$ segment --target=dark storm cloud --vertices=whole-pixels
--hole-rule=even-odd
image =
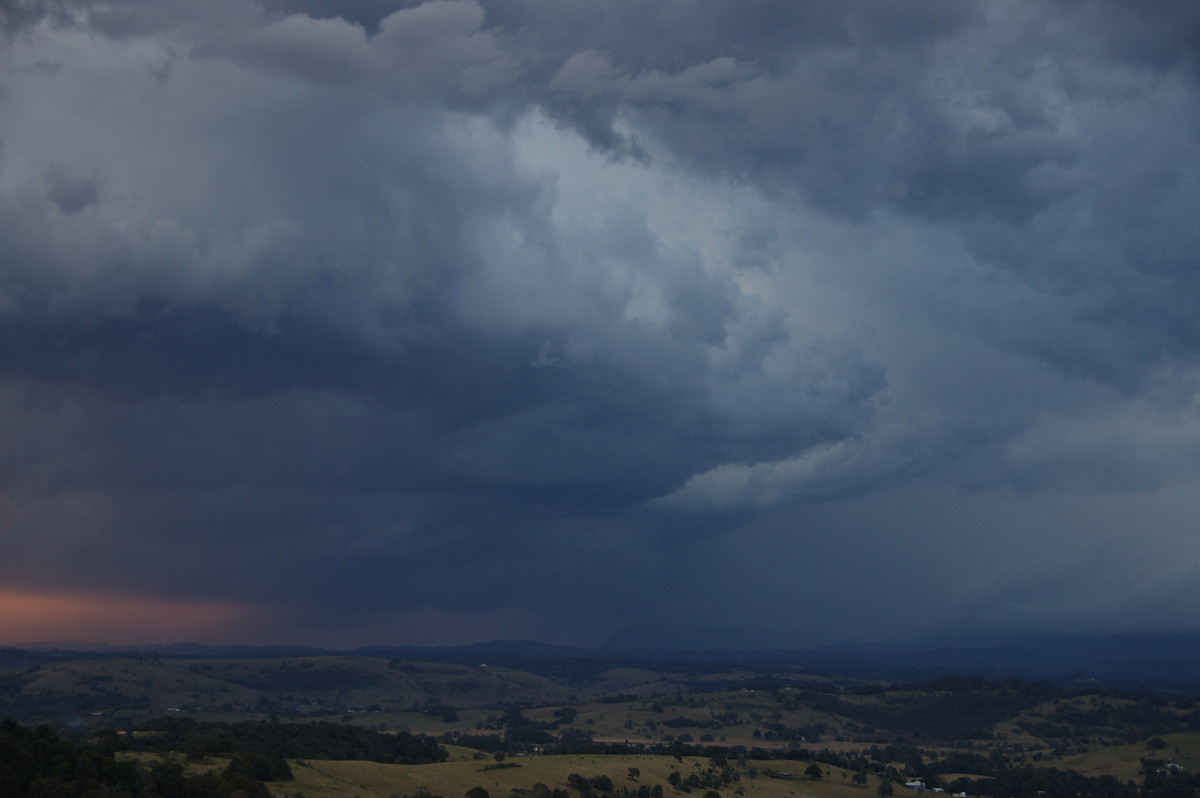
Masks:
[[[76,213],[91,205],[95,205],[99,200],[98,193],[99,189],[98,182],[94,177],[89,178],[67,175],[53,170],[46,177],[48,185],[47,195],[59,208],[64,213],[70,214]]]
[[[6,31],[12,32],[35,23],[49,13],[52,8],[51,4],[34,0],[3,0],[0,4],[0,23]]]
[[[6,4],[0,115],[0,489],[6,585],[246,602],[339,628],[376,626],[378,638],[463,617],[462,635],[486,636],[493,621],[512,633],[591,642],[627,622],[676,621],[699,611],[730,627],[754,607],[756,623],[803,637],[791,607],[835,594],[843,607],[811,634],[835,639],[941,627],[990,605],[989,624],[1051,624],[1103,615],[1083,599],[1103,578],[1123,580],[1139,607],[1158,607],[1196,582],[1193,574],[1154,578],[1163,557],[1118,562],[1119,530],[1096,531],[1081,503],[1102,500],[1115,517],[1155,516],[1164,552],[1180,528],[1182,488],[1200,478],[1197,348],[1197,14],[1190,3],[1157,3],[1153,14],[1115,3],[705,3],[221,1],[123,2]],[[913,567],[935,549],[946,553],[948,602],[913,596],[864,621],[883,594],[872,578]],[[1083,564],[1051,590],[1046,568],[1000,552],[1028,526],[1051,542],[1048,564],[1080,551]]]

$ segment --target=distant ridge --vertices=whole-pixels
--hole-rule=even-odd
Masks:
[[[782,639],[767,632],[693,625],[651,624],[642,624],[621,629],[599,647],[600,650],[629,652],[634,651],[660,651],[692,652],[717,650],[728,651],[754,651],[811,650],[797,645],[794,640]]]
[[[442,653],[513,656],[534,658],[541,657],[551,658],[570,657],[596,657],[598,652],[594,649],[548,644],[530,640],[503,640],[477,643],[451,647],[381,646],[372,646],[351,650],[353,654],[397,657],[435,652]]]
[[[77,654],[88,654],[104,656],[117,656],[133,654],[154,654],[162,656],[195,657],[238,657],[259,656],[264,657],[307,656],[342,653],[333,650],[315,647],[287,645],[208,645],[189,642],[166,644],[125,645],[117,646],[105,643],[77,641],[47,641],[10,644],[9,649],[62,655]]]
[[[35,642],[24,642],[8,644],[8,648],[36,651],[71,651],[89,653],[102,653],[113,650],[114,646],[108,643],[92,641],[39,641]]]
[[[373,646],[344,650],[282,645],[241,645],[213,646],[187,642],[165,645],[124,646],[68,641],[23,644],[0,650],[0,660],[16,663],[67,659],[84,655],[103,657],[139,656],[260,658],[353,655],[402,659],[526,665],[534,661],[577,660],[631,664],[639,662],[720,663],[749,668],[759,665],[765,668],[883,680],[910,681],[949,675],[1053,680],[1060,683],[1097,682],[1124,689],[1197,689],[1200,685],[1200,634],[1129,634],[1092,637],[1061,635],[1029,636],[971,643],[921,644],[846,644],[813,648],[736,647],[728,643],[750,642],[754,634],[730,641],[721,631],[693,627],[669,630],[652,626],[622,631],[597,649],[548,644],[531,640],[499,640],[459,646]]]

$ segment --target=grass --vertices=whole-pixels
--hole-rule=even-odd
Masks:
[[[1162,759],[1175,762],[1190,771],[1196,771],[1200,765],[1200,733],[1176,733],[1161,736],[1167,746],[1161,749],[1149,749],[1144,741],[1129,745],[1105,747],[1054,761],[1045,761],[1040,764],[1066,770],[1073,770],[1085,776],[1113,775],[1123,783],[1129,780],[1141,781],[1138,772],[1141,758]]]
[[[668,670],[620,667],[571,681],[491,665],[411,662],[356,656],[319,656],[271,659],[105,659],[55,662],[29,671],[25,693],[45,698],[58,714],[83,712],[83,724],[127,729],[170,708],[195,719],[233,722],[277,712],[283,721],[327,721],[377,729],[425,732],[447,746],[449,761],[438,765],[399,766],[360,762],[294,762],[295,780],[270,786],[276,797],[388,798],[426,792],[446,798],[460,798],[470,787],[484,787],[492,798],[515,798],[538,782],[565,790],[569,774],[610,777],[618,789],[662,785],[664,798],[690,798],[669,786],[670,771],[709,767],[707,761],[658,755],[513,757],[518,767],[485,770],[493,759],[476,759],[474,750],[450,744],[457,735],[500,734],[505,709],[520,705],[527,719],[559,724],[564,705],[575,709],[573,722],[559,726],[585,732],[598,742],[657,743],[687,734],[692,744],[778,748],[790,742],[764,739],[774,723],[811,737],[798,745],[810,750],[861,751],[873,740],[882,746],[906,733],[904,726],[867,728],[860,713],[846,712],[860,722],[833,714],[845,706],[885,707],[906,696],[926,696],[920,691],[889,690],[876,695],[836,693],[839,702],[811,700],[808,686],[751,689],[754,672],[719,673],[706,678]],[[1139,709],[1136,700],[1106,695],[1072,695],[1029,707],[995,726],[994,741],[970,750],[1018,753],[1017,762],[1136,781],[1143,756],[1172,760],[1191,771],[1200,770],[1200,733],[1163,735],[1167,747],[1150,750],[1144,742],[1121,746],[1127,730],[1120,721],[1084,734],[1071,748],[1085,744],[1094,750],[1056,759],[1049,755],[1064,740],[1057,733],[1040,740],[1033,731],[1066,715],[1109,707]],[[725,798],[874,798],[875,776],[867,789],[853,787],[848,774],[833,767],[822,781],[746,777],[718,791]],[[926,751],[954,751],[955,739],[918,741]],[[758,767],[802,772],[807,763],[775,761]],[[628,778],[630,766],[642,771],[638,781]],[[80,697],[92,712],[74,708]],[[706,790],[699,787],[689,797],[702,798]],[[820,727],[820,741],[811,738],[813,727]]]
[[[497,768],[492,758],[475,759],[473,749],[448,745],[449,762],[423,765],[391,765],[362,761],[292,760],[293,780],[267,784],[273,796],[282,798],[396,798],[424,792],[444,798],[460,798],[473,787],[483,787],[492,798],[511,798],[516,790],[528,791],[539,782],[553,789],[567,789],[573,798],[582,798],[579,793],[568,788],[568,776],[577,773],[589,779],[603,774],[612,780],[617,791],[660,784],[665,798],[703,798],[706,788],[694,788],[689,795],[671,786],[667,778],[676,769],[684,776],[705,771],[712,764],[705,758],[645,754],[613,756],[591,755],[553,755],[506,758],[507,767]],[[740,773],[740,780],[717,790],[722,798],[874,798],[878,777],[871,775],[866,789],[853,786],[850,773],[825,765],[826,777],[816,781],[802,776],[807,761],[749,761]],[[1200,765],[1200,732],[1164,735],[1165,749],[1148,749],[1144,741],[1129,745],[1105,747],[1059,760],[1044,760],[1040,765],[1075,771],[1086,776],[1113,775],[1121,781],[1136,780],[1141,757],[1151,757],[1172,760],[1193,771]],[[202,764],[186,763],[188,771],[219,769],[227,763],[225,759],[213,758]],[[772,769],[797,773],[794,780],[770,778],[764,774]],[[158,756],[149,754],[125,754],[149,764]],[[902,798],[909,793],[899,786],[896,793]],[[629,775],[630,767],[638,770],[636,779]],[[182,763],[182,757],[175,753],[169,757]]]
[[[619,792],[623,788],[634,790],[643,785],[662,785],[666,798],[687,798],[687,794],[671,787],[667,779],[673,769],[685,774],[703,771],[711,763],[701,758],[640,755],[622,756],[565,755],[525,757],[515,760],[520,767],[484,770],[492,761],[457,761],[428,765],[406,766],[365,762],[317,760],[293,763],[294,780],[267,785],[277,798],[289,798],[299,792],[306,798],[382,798],[415,794],[422,790],[444,798],[460,798],[473,787],[482,787],[494,798],[507,798],[514,789],[528,790],[538,781],[552,788],[568,789],[568,776],[574,772],[588,778],[606,774]],[[828,777],[817,782],[801,776],[794,780],[771,779],[760,773],[767,768],[791,769],[802,773],[802,763],[748,762],[748,769],[757,769],[761,775],[753,778],[743,775],[741,780],[718,790],[722,798],[732,798],[738,789],[745,798],[873,798],[875,777],[867,789],[852,786],[840,769],[830,767]],[[698,787],[689,794],[694,798],[702,797],[707,790]],[[629,776],[631,766],[641,771],[636,779]],[[571,791],[573,798],[578,798],[580,793]]]

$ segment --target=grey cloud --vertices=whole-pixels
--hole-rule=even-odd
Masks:
[[[400,100],[434,98],[443,105],[455,97],[474,106],[483,102],[515,80],[521,69],[519,58],[495,31],[484,28],[484,9],[470,0],[439,0],[400,10],[383,17],[370,35],[363,26],[337,17],[316,19],[305,14],[290,14],[244,30],[232,31],[199,45],[194,51],[197,56],[222,57],[247,66],[283,73],[320,84],[357,85],[373,88]]]
[[[9,33],[31,26],[45,17],[53,14],[60,9],[57,4],[40,0],[1,0],[0,5],[0,28]]]
[[[46,176],[48,197],[54,202],[63,213],[70,214],[77,213],[99,202],[99,181],[95,176],[83,177],[66,174],[57,170],[51,170]]]
[[[1184,489],[1196,480],[1196,89],[1191,7],[1162,3],[1160,17],[1105,3],[924,4],[471,2],[229,2],[91,3],[5,7],[10,36],[0,102],[0,387],[6,579],[204,598],[215,584],[225,597],[320,611],[332,626],[430,607],[484,618],[505,612],[548,637],[645,621],[677,621],[699,606],[730,626],[752,606],[770,606],[758,620],[803,635],[790,603],[837,595],[856,615],[830,615],[824,637],[892,600],[873,577],[918,563],[929,546],[948,550],[947,601],[906,597],[862,632],[957,623],[996,600],[989,623],[1051,623],[1103,614],[1079,597],[1100,579],[1083,567],[1057,589],[1049,572],[1077,550],[1101,573],[1124,575],[1145,616],[1195,579],[1154,579],[1159,559],[1124,566],[1103,553],[1122,539],[1117,527],[1068,520],[1090,498],[1177,530]],[[1031,542],[1028,525],[1053,549],[1041,566],[1005,557],[1005,539]]]
[[[1104,44],[1104,54],[1124,62],[1159,70],[1168,70],[1181,64],[1193,70],[1198,66],[1197,57],[1200,52],[1200,11],[1192,4],[1178,0],[1159,0],[1139,10],[1118,2],[1109,2],[1080,5],[1081,22],[1097,32]]]

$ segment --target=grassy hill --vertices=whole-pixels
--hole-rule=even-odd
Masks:
[[[447,798],[459,798],[475,786],[485,788],[491,798],[520,798],[534,795],[536,785],[567,791],[575,798],[581,793],[571,789],[569,778],[573,773],[588,779],[607,775],[616,790],[636,791],[641,786],[660,785],[666,795],[685,795],[669,784],[671,770],[682,774],[701,773],[713,767],[707,759],[685,756],[679,762],[670,757],[644,755],[622,756],[531,756],[520,759],[519,767],[485,770],[488,765],[478,762],[455,762],[418,766],[385,765],[380,763],[317,760],[293,765],[294,778],[289,782],[267,783],[274,796],[289,798],[299,792],[308,798],[385,798],[426,793]],[[843,770],[832,768],[819,782],[800,775],[794,779],[773,778],[763,774],[763,768],[770,769],[771,763],[749,761],[747,767],[758,771],[756,777],[740,776],[736,782],[713,791],[723,796],[744,796],[748,798],[790,798],[797,795],[818,798],[873,798],[878,780],[873,778],[866,789],[842,781]],[[698,798],[707,790],[692,790]],[[630,768],[636,768],[637,777],[630,777]]]
[[[130,720],[175,710],[232,715],[272,712],[297,716],[335,716],[375,706],[398,712],[435,703],[459,707],[498,705],[502,703],[535,704],[566,700],[577,691],[550,678],[502,668],[436,663],[401,663],[383,658],[330,656],[268,659],[97,658],[59,661],[7,674],[0,691],[0,713],[37,721],[69,716],[116,715],[118,720]]]
[[[1196,703],[1184,695],[1057,687],[1045,682],[951,678],[900,684],[746,665],[555,660],[532,671],[497,663],[406,661],[384,656],[321,655],[277,657],[84,657],[29,664],[0,673],[0,716],[73,729],[112,729],[101,738],[128,757],[172,756],[182,764],[185,751],[145,753],[146,735],[133,730],[156,717],[227,722],[274,717],[284,724],[326,722],[377,732],[409,732],[432,737],[447,748],[447,762],[410,766],[315,757],[291,760],[293,780],[269,785],[274,796],[389,798],[427,794],[456,798],[479,786],[493,798],[659,798],[682,798],[685,790],[697,798],[785,798],[870,798],[882,777],[898,785],[915,777],[947,784],[966,776],[986,792],[990,780],[1054,768],[1084,780],[1110,777],[1103,794],[1115,798],[1132,780],[1154,796],[1158,781],[1183,778],[1200,768],[1200,715]],[[231,748],[189,752],[188,769],[216,768]],[[590,794],[586,781],[603,778],[613,787]],[[802,775],[815,762],[823,769],[820,780]],[[1174,783],[1189,795],[1200,794],[1200,780],[1194,788]],[[1071,782],[1073,792],[1085,791],[1092,782]],[[868,787],[854,785],[857,775],[867,773]],[[1022,793],[1005,782],[1005,796]],[[494,752],[507,756],[498,769]]]

